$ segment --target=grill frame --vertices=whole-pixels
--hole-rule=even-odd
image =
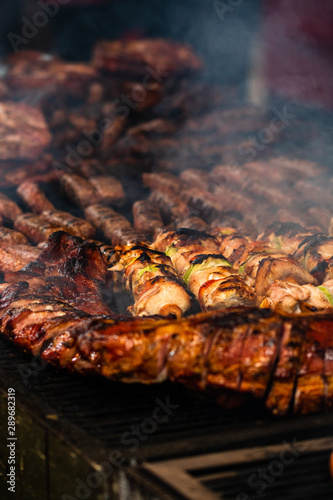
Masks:
[[[46,456],[42,463],[48,495],[46,500],[52,500],[65,494],[75,496],[76,478],[84,483],[91,473],[100,473],[100,464],[109,460],[110,452],[119,451],[124,460],[121,467],[114,466],[111,476],[103,480],[99,488],[93,490],[89,498],[125,500],[134,498],[159,500],[198,499],[190,492],[194,489],[207,492],[201,477],[196,478],[187,472],[194,460],[202,466],[214,457],[218,466],[229,461],[231,456],[236,457],[241,462],[246,453],[264,455],[279,450],[283,441],[309,442],[314,453],[326,446],[333,447],[332,414],[311,415],[302,417],[291,416],[282,420],[270,415],[258,404],[248,404],[247,408],[225,411],[212,402],[201,400],[178,385],[166,384],[144,386],[117,384],[98,378],[80,376],[59,371],[52,367],[43,365],[30,376],[30,385],[25,384],[21,374],[39,366],[37,361],[15,349],[8,341],[0,339],[0,386],[4,399],[9,386],[15,388],[19,411],[19,426],[25,421],[20,435],[41,435],[42,453]],[[121,443],[121,435],[133,425],[140,425],[144,418],[149,418],[156,405],[155,399],[165,400],[169,396],[172,403],[183,402],[170,419],[144,441],[140,441],[140,446],[134,451]],[[92,406],[100,403],[99,397],[108,394],[112,400],[111,408],[107,402],[94,413]],[[183,479],[179,488],[170,478],[176,477],[175,470],[180,472]],[[55,486],[66,474],[68,479],[61,482],[69,489],[62,490]],[[221,498],[210,492],[211,500]],[[124,426],[118,423],[127,416]],[[24,474],[19,479],[26,485]],[[141,406],[132,411],[139,401]],[[329,488],[333,486],[327,483],[325,487]],[[97,399],[92,401],[95,392]]]

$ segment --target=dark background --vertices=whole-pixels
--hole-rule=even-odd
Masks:
[[[160,37],[173,38],[190,43],[207,63],[207,76],[214,81],[233,84],[242,81],[246,76],[248,70],[250,49],[261,17],[261,0],[231,1],[235,6],[223,13],[212,0],[207,1],[203,0],[116,0],[96,2],[91,5],[70,0],[68,4],[60,6],[58,14],[54,18],[50,18],[48,23],[24,48],[35,48],[60,54],[64,58],[70,60],[89,60],[92,46],[96,40],[103,38],[111,39],[145,37]],[[22,15],[31,20],[35,11],[41,10],[37,0],[1,0],[1,32],[0,47],[2,54],[12,50],[7,34],[12,32],[21,36],[22,26]],[[226,1],[220,5],[230,3]]]

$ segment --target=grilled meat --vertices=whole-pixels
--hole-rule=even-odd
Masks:
[[[134,305],[129,308],[131,314],[139,316],[145,316],[158,315],[165,316],[172,315],[176,317],[180,317],[189,309],[191,302],[190,298],[184,287],[178,280],[175,272],[171,266],[171,260],[164,253],[154,250],[150,247],[145,245],[137,245],[115,249],[119,256],[118,263],[109,270],[114,271],[119,271],[123,273],[123,281],[125,288],[133,294],[134,301]]]
[[[221,396],[226,389],[230,394],[251,395],[262,400],[268,392],[266,404],[272,412],[283,416],[290,409],[297,413],[306,413],[332,407],[332,391],[327,390],[332,377],[328,360],[332,350],[331,335],[333,316],[328,314],[302,317],[286,317],[249,308],[198,314],[185,319],[171,320],[158,320],[136,318],[124,321],[116,318],[88,314],[73,307],[64,301],[52,298],[44,294],[29,293],[30,285],[35,292],[39,287],[20,280],[4,289],[0,302],[1,332],[13,339],[16,345],[60,367],[80,372],[97,373],[108,378],[125,382],[152,383],[167,379],[204,390],[214,388]],[[52,235],[53,247],[43,257],[53,262],[52,256],[57,256],[66,263],[66,257],[59,257],[59,245],[55,249],[54,242],[59,243],[59,235]],[[72,238],[67,235],[60,238]]]
[[[105,238],[111,241],[112,245],[125,245],[136,242],[147,242],[146,237],[135,230],[127,219],[112,209],[112,208],[97,204],[91,205],[85,210],[85,218],[104,234]]]
[[[333,238],[318,231],[318,228],[312,228],[306,229],[300,225],[284,223],[280,224],[274,224],[267,229],[266,234],[273,246],[278,247],[291,254],[299,261],[301,265],[309,271],[320,282],[324,279],[328,270],[331,266],[333,251]]]
[[[18,205],[7,196],[5,194],[1,193],[0,194],[0,216],[6,221],[14,221],[18,216],[22,214],[22,211]]]
[[[164,252],[170,257],[173,267],[193,294],[198,298],[202,310],[210,310],[239,305],[249,305],[254,303],[254,297],[250,289],[223,255],[218,252],[218,242],[212,235],[184,228],[173,232],[164,233],[158,236],[154,243],[154,247]]]
[[[53,55],[31,50],[24,50],[16,54],[12,54],[6,58],[6,62],[8,65],[8,72],[5,79],[11,89],[20,90],[37,90],[42,91],[49,96],[65,92],[75,96],[82,95],[87,88],[97,77],[97,73],[94,67],[81,63],[71,63],[63,61],[58,57]]]
[[[151,71],[158,72],[157,77],[158,81],[175,74],[180,74],[190,71],[197,71],[201,69],[201,62],[188,46],[177,42],[160,39],[143,39],[125,42],[121,41],[99,41],[96,45],[93,52],[93,65],[99,69],[113,73],[126,73],[139,77],[149,75],[149,83],[156,78],[151,76]]]
[[[64,230],[65,228],[61,226],[56,226],[49,222],[45,217],[41,215],[37,215],[30,213],[25,213],[15,218],[14,224],[14,228],[18,231],[22,233],[33,242],[36,243],[47,241],[50,235],[55,232],[60,230]]]
[[[323,283],[319,286],[315,286],[311,284],[299,285],[293,278],[288,278],[284,281],[278,280],[274,281],[269,287],[267,291],[264,299],[260,305],[260,307],[270,308],[278,312],[283,313],[317,312],[318,311],[328,310],[333,308],[333,280],[329,280]]]
[[[56,210],[43,211],[42,215],[47,221],[56,227],[60,227],[73,236],[77,236],[83,238],[90,238],[95,235],[95,230],[93,226],[87,221],[81,218],[76,217],[67,212],[64,212]]]
[[[60,179],[60,184],[69,199],[74,203],[83,208],[84,208],[95,203],[98,203],[100,199],[98,192],[90,182],[82,177],[75,174],[63,174]]]
[[[17,231],[1,226],[0,227],[0,247],[5,248],[5,250],[8,246],[17,245],[29,245],[28,239],[21,233]]]
[[[17,192],[20,197],[33,213],[38,214],[44,211],[50,210],[54,210],[54,206],[52,204],[47,198],[36,183],[28,181],[26,181],[18,186]]]
[[[86,179],[75,174],[65,174],[60,178],[60,183],[67,195],[69,199],[78,205],[83,208],[96,203],[114,204],[118,205],[123,203],[124,199],[124,192],[121,184],[118,180],[111,176],[96,176]]]
[[[125,196],[121,182],[114,177],[106,175],[104,176],[100,176],[90,177],[89,180],[96,190],[99,196],[99,202],[107,204],[114,204],[118,205],[124,203]]]
[[[40,189],[37,184],[27,181],[19,186],[17,192],[33,212],[40,215],[42,217],[37,219],[32,217],[29,220],[31,226],[33,221],[40,222],[41,226],[45,225],[47,226],[46,222],[57,228],[55,230],[63,229],[73,236],[78,236],[84,238],[90,238],[94,235],[95,231],[94,227],[88,222],[85,220],[74,216],[67,212],[59,211],[54,208],[45,195]],[[43,241],[47,241],[48,237],[38,236],[38,241],[32,237],[31,239],[38,242]],[[24,222],[28,219],[24,216]],[[28,228],[26,228],[27,233],[29,234]]]
[[[0,247],[0,272],[6,272],[17,271],[37,259],[40,253],[40,249],[24,244],[8,244]]]
[[[9,102],[1,102],[0,107],[0,160],[21,159],[35,159],[40,157],[45,148],[49,145],[51,138],[46,122],[41,112],[37,109],[23,103]]]
[[[134,226],[136,230],[145,234],[148,236],[153,237],[163,230],[164,226],[161,216],[160,210],[158,206],[151,201],[147,200],[139,200],[134,203],[132,208],[133,212]]]

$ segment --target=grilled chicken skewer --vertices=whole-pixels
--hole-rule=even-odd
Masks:
[[[109,269],[112,271],[119,271],[123,273],[122,277],[125,288],[133,294],[134,301],[134,305],[129,308],[129,312],[134,315],[141,316],[159,315],[164,316],[172,315],[177,318],[182,316],[189,308],[191,304],[191,300],[183,285],[178,281],[176,273],[172,270],[170,258],[163,253],[141,244],[139,245],[116,248],[118,255],[118,263]]]
[[[261,399],[265,398],[267,407],[274,413],[284,416],[289,410],[298,414],[333,408],[333,371],[332,314],[291,316],[286,317],[253,308],[242,308],[199,314],[185,319],[171,320],[153,320],[149,318],[135,318],[126,320],[102,316],[97,306],[95,315],[89,313],[96,305],[84,299],[88,289],[98,296],[98,291],[106,276],[106,268],[96,247],[64,233],[57,233],[51,236],[50,241],[33,269],[12,273],[7,278],[12,282],[4,291],[0,300],[1,332],[13,339],[16,345],[60,367],[81,372],[96,373],[108,378],[125,382],[153,383],[168,379],[199,389],[214,389],[218,396],[251,395]],[[77,262],[80,255],[81,269],[74,268],[70,282],[75,285],[74,294],[79,294],[74,302],[73,290],[65,289],[64,296],[54,295],[56,284],[66,274],[66,280],[74,257]],[[53,287],[51,297],[46,294],[45,284]]]
[[[254,287],[261,307],[268,307],[282,313],[297,313],[309,311],[327,310],[332,308],[333,300],[331,293],[332,282],[328,281],[321,286],[317,286],[317,280],[293,259],[278,249],[271,246],[271,241],[261,241],[253,242],[241,236],[238,232],[231,228],[221,228],[214,231],[220,242],[220,251],[226,253],[231,261],[240,272],[245,274],[247,283]]]
[[[318,228],[312,228],[306,229],[298,224],[282,223],[275,223],[267,229],[263,235],[271,242],[272,246],[279,247],[294,256],[300,263],[307,270],[320,281],[333,277],[333,271],[332,267],[333,259],[333,237],[325,235],[324,233],[320,232]]]
[[[253,294],[242,278],[225,257],[219,252],[217,239],[209,234],[183,228],[173,232],[169,232],[159,235],[154,243],[154,248],[164,252],[170,257],[172,265],[189,289],[199,301],[202,310],[210,310],[239,305],[252,305],[255,301]]]

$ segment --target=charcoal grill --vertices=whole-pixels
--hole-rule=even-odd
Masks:
[[[0,442],[5,443],[7,436],[7,392],[9,387],[14,387],[16,392],[17,453],[16,498],[34,500],[77,500],[81,499],[102,500],[247,500],[251,499],[290,500],[333,499],[333,485],[328,466],[330,454],[333,448],[333,417],[329,414],[312,415],[279,419],[268,413],[260,403],[251,401],[238,409],[224,410],[213,401],[201,398],[178,385],[166,383],[152,386],[128,385],[61,372],[17,351],[10,343],[0,337]],[[90,33],[86,40],[82,41],[82,25],[76,30],[74,48],[68,44],[69,22],[64,39],[59,39],[57,48],[64,57],[75,59],[83,44],[83,54],[88,58],[94,34]],[[6,499],[9,495],[6,483],[7,448],[0,446],[0,497]],[[239,50],[237,61],[227,66],[230,74],[223,73],[226,82],[242,79],[245,65]],[[174,407],[168,418],[156,425],[150,421],[155,409],[169,400]],[[189,40],[205,55],[217,55],[209,42],[202,48],[196,30],[189,32]],[[319,151],[307,151],[306,155],[330,163],[331,144]],[[128,205],[122,209],[125,216],[130,217],[131,198],[135,199],[136,185],[132,184],[127,187]],[[213,34],[220,34],[220,21],[212,4],[209,16],[215,21]],[[113,452],[114,462],[122,458],[120,466],[113,464],[113,472],[105,473],[104,467]],[[218,80],[221,75],[221,70],[213,61],[208,78]],[[183,37],[175,25],[168,30],[163,28],[162,35]],[[195,23],[202,22],[203,3],[195,2],[197,13]],[[172,16],[181,18],[182,10],[174,1]],[[155,36],[162,34],[158,22],[148,35]],[[61,14],[55,21],[55,26],[59,32],[64,19]],[[288,449],[289,463],[281,463],[281,454]],[[50,199],[54,202],[52,186],[44,186]],[[105,24],[101,23],[103,30],[97,37],[110,35]],[[133,430],[140,428],[142,433],[133,442]],[[296,447],[298,455],[294,457],[289,450],[292,445]],[[232,58],[233,50],[222,54],[228,60]],[[244,1],[244,10],[238,14],[245,18],[248,11]],[[250,32],[239,43],[246,45]],[[318,110],[322,123],[328,118]],[[11,198],[15,197],[14,189],[8,192]],[[142,18],[150,8],[145,5]],[[186,2],[187,8],[192,7],[192,2]],[[311,120],[316,112],[310,110]],[[74,207],[70,206],[70,210],[76,215]]]
[[[328,467],[330,453],[333,447],[332,416],[328,414],[289,418],[281,420],[270,415],[258,404],[250,404],[239,409],[224,410],[211,401],[200,399],[180,386],[168,384],[143,387],[113,383],[95,378],[83,378],[58,371],[16,351],[13,346],[1,339],[0,367],[2,442],[6,439],[7,389],[14,386],[17,396],[17,464],[21,465],[17,478],[17,498],[59,500],[87,498],[125,500],[139,499],[160,500],[201,500],[254,498],[267,499],[332,499],[333,489]],[[159,401],[168,402],[176,407],[165,421],[154,427],[147,424]],[[257,495],[258,483],[247,483],[259,469],[271,470],[275,476],[268,472],[271,483],[267,482],[262,494]],[[298,455],[292,463],[284,465],[284,469],[276,465],[281,452],[295,445]],[[118,461],[120,453],[124,462],[108,475],[109,469],[103,469],[107,478],[97,474],[109,459],[112,452]],[[4,478],[6,474],[6,451],[3,447],[0,461],[2,498],[7,498]],[[142,435],[137,446],[133,444],[132,426],[139,426]]]

